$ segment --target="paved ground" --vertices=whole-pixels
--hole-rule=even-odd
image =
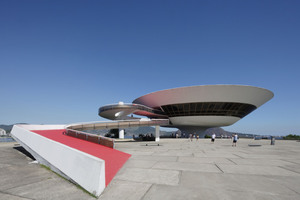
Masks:
[[[43,199],[52,200],[62,200],[60,199],[69,200],[95,200],[95,198],[90,196],[79,189],[73,184],[58,176],[52,172],[44,168],[37,164],[30,164],[33,160],[27,157],[22,153],[12,147],[15,147],[15,143],[9,142],[11,143],[0,143],[0,200],[28,200],[34,199],[38,200]]]
[[[160,146],[145,146],[146,143],[117,143],[117,149],[132,154],[132,156],[105,190],[100,199],[118,200],[121,199],[144,199],[142,200],[155,199],[173,200],[192,199],[216,200],[223,199],[241,199],[245,200],[256,199],[272,200],[293,199],[300,199],[300,142],[292,141],[276,141],[275,146],[271,146],[269,141],[262,140],[258,141],[247,139],[240,139],[236,147],[231,147],[231,140],[223,139],[217,139],[215,144],[211,144],[209,140],[202,139],[198,141],[189,142],[187,139],[165,139],[160,141]],[[249,145],[263,145],[249,147]]]
[[[300,142],[292,141],[276,141],[275,146],[271,146],[270,141],[258,140],[239,139],[237,147],[231,147],[231,140],[217,139],[214,145],[208,140],[203,139],[191,142],[186,139],[162,139],[159,146],[154,146],[155,142],[120,142],[115,145],[117,149],[133,155],[118,173],[100,197],[101,200],[128,199],[138,200],[157,199],[203,199],[207,200],[224,199],[241,199],[245,200],[256,199],[272,200],[291,199],[300,199]],[[0,143],[0,200],[9,199],[95,199],[62,178],[36,164],[29,164],[31,160],[12,148],[14,143]],[[249,144],[262,146],[249,146]]]

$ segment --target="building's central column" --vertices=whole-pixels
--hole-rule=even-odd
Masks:
[[[155,126],[155,141],[158,142],[159,142],[160,138],[160,126],[156,125],[158,126]]]
[[[124,129],[119,129],[119,139],[124,139]]]

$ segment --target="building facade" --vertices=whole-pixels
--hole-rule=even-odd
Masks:
[[[130,115],[133,115],[145,116],[151,119],[169,119],[169,123],[168,127],[175,127],[186,133],[194,133],[199,135],[208,128],[215,127],[229,126],[235,123],[249,114],[268,101],[273,98],[274,94],[270,91],[266,89],[257,87],[240,85],[203,85],[199,86],[195,86],[175,88],[153,92],[142,96],[136,99],[130,104],[126,104],[122,103],[104,106],[99,108],[99,115],[102,117],[113,120],[123,120],[138,119]]]

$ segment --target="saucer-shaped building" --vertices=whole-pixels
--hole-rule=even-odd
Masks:
[[[160,119],[169,119],[170,124],[167,127],[175,127],[186,133],[195,133],[199,135],[207,128],[216,127],[228,126],[233,124],[253,111],[271,99],[274,95],[271,91],[258,87],[239,85],[203,85],[199,86],[194,86],[177,88],[158,91],[147,94],[136,99],[130,104],[125,104],[121,103],[113,105],[104,106],[99,109],[99,115],[105,118],[114,120],[131,119],[130,115],[132,114],[145,116],[151,118]]]

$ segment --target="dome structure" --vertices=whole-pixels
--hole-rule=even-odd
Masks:
[[[257,87],[241,85],[201,85],[199,86],[181,87],[153,92],[139,97],[132,102],[132,104],[112,105],[101,107],[99,110],[99,115],[106,118],[115,120],[122,119],[130,119],[130,114],[145,116],[152,118],[168,118],[170,122],[169,127],[175,127],[180,129],[185,132],[191,132],[199,134],[208,128],[215,127],[230,126],[253,111],[268,101],[273,98],[274,94],[270,91],[266,89]]]

